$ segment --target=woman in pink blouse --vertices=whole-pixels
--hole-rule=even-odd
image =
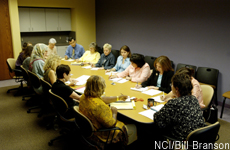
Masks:
[[[191,78],[191,82],[193,86],[192,93],[192,95],[196,97],[198,100],[200,107],[200,108],[204,108],[205,106],[203,102],[203,96],[201,87],[198,81],[193,77],[194,71],[192,68],[187,68],[185,67],[180,69],[175,73],[183,73],[188,74]],[[174,97],[174,96],[171,91],[169,94],[164,97],[162,97],[162,101],[163,100],[167,101],[173,97]]]
[[[131,81],[134,82],[139,82],[141,83],[147,80],[151,74],[149,64],[145,62],[144,57],[143,55],[139,54],[132,54],[131,58],[130,59],[131,65],[130,65],[122,72],[115,75],[113,75],[109,77],[110,79],[119,77],[120,78],[126,77],[126,79]]]

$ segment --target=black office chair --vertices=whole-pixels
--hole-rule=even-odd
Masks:
[[[196,75],[196,79],[202,84],[202,83],[205,84],[211,85],[214,89],[214,98],[213,98],[216,105],[218,105],[217,94],[217,90],[218,80],[219,70],[213,68],[203,67],[198,67]]]
[[[17,83],[20,82],[20,86],[17,88],[10,89],[6,92],[9,93],[10,91],[17,90],[17,92],[13,95],[15,96],[22,95],[24,91],[23,88],[23,80],[24,82],[23,76],[18,76],[23,73],[22,72],[22,71],[18,69],[16,69],[16,64],[15,66],[16,60],[17,59],[12,58],[8,58],[6,62],[9,70],[9,74],[11,78],[15,79],[16,84]],[[13,76],[10,74],[15,73],[15,75]]]
[[[98,146],[96,145],[94,145],[89,139],[92,135],[93,137],[94,132],[98,132],[112,131],[114,132],[109,132],[108,135],[107,141],[104,143],[104,147],[105,149],[108,148],[108,144],[113,140],[115,131],[118,130],[122,131],[120,128],[116,127],[112,128],[108,128],[96,130],[93,125],[91,121],[84,115],[79,111],[79,107],[78,106],[74,106],[75,114],[74,112],[75,117],[75,121],[77,129],[77,134],[80,133],[82,138],[85,142],[91,146],[96,147]],[[112,134],[112,136],[111,141],[109,141],[110,134]]]
[[[145,58],[144,58],[146,63],[148,63],[150,67],[151,70],[154,69],[154,62],[156,58],[157,57],[149,56],[145,56]]]
[[[62,121],[60,122],[65,123],[65,126],[69,128],[68,129],[64,129],[60,131],[60,133],[61,135],[53,139],[52,138],[48,144],[49,146],[53,145],[53,142],[60,139],[71,137],[72,134],[76,134],[74,133],[75,125],[75,118],[73,117],[74,115],[72,109],[69,109],[68,105],[64,99],[57,95],[52,92],[51,89],[49,90],[51,102],[53,107],[55,111],[57,116],[56,117],[57,120],[54,121],[56,125],[55,124],[56,128],[58,126],[57,122]],[[54,130],[58,130],[57,128]]]
[[[180,68],[187,67],[185,68],[190,68],[194,69],[194,73],[193,77],[195,77],[197,67],[193,65],[186,64],[178,63],[176,69],[177,72]]]
[[[120,51],[118,50],[111,50],[112,54],[115,56],[116,60],[117,60],[117,59],[120,55]]]
[[[205,126],[206,127],[199,128],[191,132],[187,137],[186,142],[188,142],[188,147],[186,147],[190,150],[193,150],[193,148],[201,150],[202,148],[203,150],[203,145],[214,145],[214,144],[219,138],[218,131],[219,133],[220,124],[221,123],[217,122],[216,123]],[[165,138],[172,141],[180,141],[170,136],[164,135]],[[200,147],[194,146],[194,142],[198,143],[202,143],[203,144],[197,145]]]

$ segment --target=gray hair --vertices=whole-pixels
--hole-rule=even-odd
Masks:
[[[112,49],[112,45],[111,45],[107,43],[105,44],[104,44],[103,48],[108,48],[110,51]]]
[[[55,44],[56,42],[57,41],[53,38],[52,37],[49,41],[49,43]]]

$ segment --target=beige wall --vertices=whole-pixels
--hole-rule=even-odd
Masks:
[[[76,39],[77,43],[83,46],[86,50],[88,49],[88,45],[92,42],[96,42],[96,32],[95,11],[95,0],[43,0],[9,0],[10,15],[12,35],[13,41],[14,55],[16,58],[21,50],[21,45],[20,30],[18,12],[18,6],[35,7],[50,7],[67,8],[71,8],[71,12],[72,30],[76,32]]]

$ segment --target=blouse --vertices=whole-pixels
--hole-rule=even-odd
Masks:
[[[131,65],[130,65],[125,69],[126,70],[122,72],[117,74],[117,76],[121,78],[125,77],[129,75],[131,77],[131,81],[134,82],[143,82],[147,80],[150,76],[151,75],[150,68],[148,64],[149,63],[145,63],[142,67],[143,68],[135,68]]]
[[[203,96],[201,87],[199,83],[196,79],[192,77],[191,84],[192,82],[193,87],[192,91],[192,95],[194,95],[197,99],[201,108],[204,108],[205,106],[203,102]]]
[[[123,57],[121,56],[120,55],[117,59],[117,61],[115,67],[114,67],[117,72],[122,72],[123,71],[131,64],[130,59],[131,58],[126,58],[123,65]]]
[[[93,63],[93,64],[97,63],[100,58],[100,53],[98,52],[96,52],[92,54],[91,53],[90,51],[86,51],[83,55],[79,60],[81,61]]]
[[[180,141],[186,140],[187,137],[189,133],[198,128],[206,126],[205,125],[205,124],[202,111],[201,110],[198,101],[195,96],[191,95],[186,95],[188,96],[184,96],[173,99],[167,102],[164,106],[164,107],[154,114],[154,123],[160,128],[162,128],[169,129],[174,137]]]

